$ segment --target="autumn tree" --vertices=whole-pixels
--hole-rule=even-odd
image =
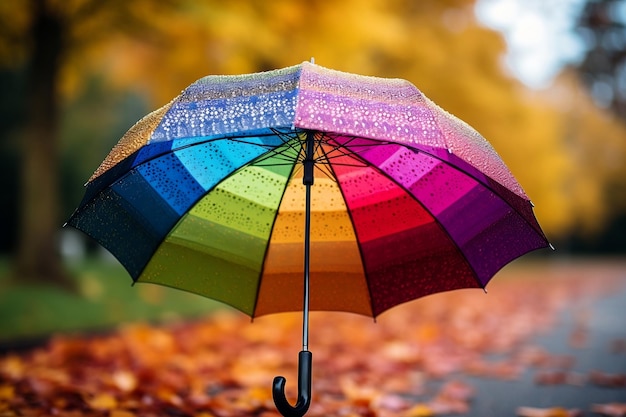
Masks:
[[[27,91],[25,93],[26,114],[21,136],[21,165],[20,192],[21,210],[19,222],[20,235],[15,266],[15,271],[22,280],[37,280],[44,277],[59,282],[65,282],[63,270],[56,248],[56,235],[58,228],[57,158],[58,146],[58,99],[56,91],[58,76],[67,38],[62,18],[42,0],[33,0],[25,4],[26,10],[20,10],[20,14],[28,16],[22,27],[11,21],[10,16],[3,16],[4,36],[10,41],[15,40],[28,52],[18,51],[27,56],[24,61]]]

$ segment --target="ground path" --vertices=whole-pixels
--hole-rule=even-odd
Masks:
[[[620,408],[602,409],[598,405],[626,404],[626,263],[603,261],[562,261],[516,263],[504,269],[489,286],[487,295],[478,290],[464,290],[431,296],[390,310],[374,321],[370,318],[338,313],[313,313],[311,320],[310,348],[313,353],[313,404],[307,416],[391,416],[416,417],[432,415],[503,416],[516,414],[534,416],[595,415],[598,410],[608,415],[626,415]],[[88,336],[58,334],[42,346],[0,355],[0,416],[24,415],[95,416],[275,416],[269,387],[275,374],[287,377],[288,392],[296,388],[296,360],[300,345],[301,315],[285,314],[257,318],[254,322],[239,313],[224,310],[205,319],[160,326],[128,323],[106,335]]]

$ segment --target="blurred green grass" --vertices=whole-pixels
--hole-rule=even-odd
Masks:
[[[175,320],[202,317],[219,308],[227,308],[222,304],[206,298],[179,290],[151,284],[138,284],[132,287],[132,280],[123,267],[114,261],[100,258],[92,258],[67,266],[76,282],[77,292],[72,292],[49,285],[34,285],[8,280],[9,259],[0,259],[0,344],[9,345],[21,341],[43,339],[55,333],[90,332],[105,331],[125,323],[142,321],[155,322],[170,322]]]
[[[39,344],[51,335],[60,334],[108,332],[124,324],[137,322],[164,323],[201,318],[221,309],[232,309],[226,305],[210,299],[176,289],[150,284],[138,284],[133,287],[131,278],[119,263],[111,258],[96,256],[68,264],[68,268],[76,282],[77,292],[72,292],[50,285],[35,285],[11,281],[8,277],[9,259],[0,257],[0,351]],[[504,286],[501,290],[499,285],[516,280],[532,280],[537,285],[547,286],[549,282],[561,279],[571,279],[577,276],[610,279],[617,279],[622,283],[626,277],[626,265],[623,259],[599,258],[578,258],[556,257],[548,259],[540,257],[514,261],[499,273],[495,282],[489,286],[490,293],[497,297],[499,291],[509,291]]]

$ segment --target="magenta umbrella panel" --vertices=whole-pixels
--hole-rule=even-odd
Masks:
[[[150,282],[183,289],[225,302],[253,317],[277,312],[304,310],[305,316],[303,351],[307,351],[308,310],[346,311],[375,317],[391,307],[432,293],[470,287],[483,288],[504,265],[532,250],[549,246],[526,194],[490,144],[472,128],[435,105],[408,81],[361,76],[335,71],[306,62],[296,66],[268,72],[236,76],[209,76],[198,80],[167,105],[142,119],[124,136],[87,183],[86,195],[68,223],[88,234],[118,258],[136,282]],[[309,407],[306,392],[291,412],[283,398],[276,401],[283,414],[301,415]]]

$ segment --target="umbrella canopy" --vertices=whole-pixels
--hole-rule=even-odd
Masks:
[[[209,76],[196,81],[169,104],[145,117],[127,132],[87,183],[85,198],[67,223],[85,232],[110,251],[127,269],[134,281],[155,283],[179,288],[222,301],[251,316],[304,309],[346,311],[375,317],[395,305],[437,292],[470,287],[484,288],[495,273],[510,261],[530,251],[549,245],[535,217],[529,199],[491,145],[471,127],[439,108],[408,81],[353,75],[305,62],[285,69],[239,76]]]

